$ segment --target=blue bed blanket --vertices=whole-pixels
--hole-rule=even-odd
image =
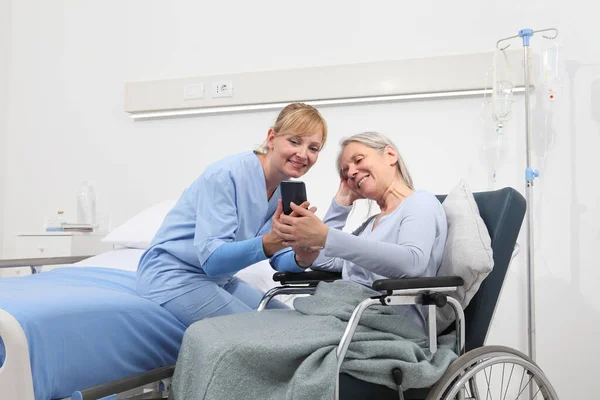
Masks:
[[[135,290],[135,272],[106,268],[82,267],[66,267],[30,276],[0,279],[0,307],[10,313],[22,326],[28,340],[35,396],[35,400],[45,400],[67,397],[76,391],[175,363],[186,327],[163,308],[149,300],[139,297]],[[0,366],[5,361],[5,346],[0,343]]]

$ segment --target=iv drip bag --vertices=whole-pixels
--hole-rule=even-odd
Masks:
[[[512,114],[513,92],[514,87],[512,83],[508,81],[500,81],[496,82],[493,91],[493,97],[492,102],[493,112],[492,116],[496,122],[504,122],[509,120]]]

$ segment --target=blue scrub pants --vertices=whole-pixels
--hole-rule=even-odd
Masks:
[[[256,310],[262,298],[263,294],[257,289],[238,278],[232,277],[225,285],[221,286],[212,281],[205,281],[203,285],[194,289],[163,304],[164,308],[171,313],[186,326],[190,326],[194,322],[207,318],[225,315],[247,312]],[[290,309],[284,304],[274,299],[268,303],[267,309]]]

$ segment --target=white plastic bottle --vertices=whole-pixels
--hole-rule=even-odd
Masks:
[[[77,222],[81,224],[87,224],[95,226],[96,224],[96,198],[94,188],[89,182],[85,181],[82,183],[78,193],[77,204]]]

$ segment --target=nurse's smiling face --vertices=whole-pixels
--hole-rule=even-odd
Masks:
[[[271,129],[268,134],[267,143],[271,157],[272,165],[282,177],[283,179],[294,178],[298,178],[307,173],[316,162],[323,143],[323,132],[321,131],[298,134],[292,133],[285,133],[277,135],[274,130]]]
[[[327,125],[321,114],[312,106],[302,103],[292,103],[285,107],[279,114],[274,124],[268,131],[265,141],[256,152],[263,168],[267,189],[267,198],[272,195],[281,181],[293,178],[298,178],[306,174],[316,162],[319,154],[327,139]]]

